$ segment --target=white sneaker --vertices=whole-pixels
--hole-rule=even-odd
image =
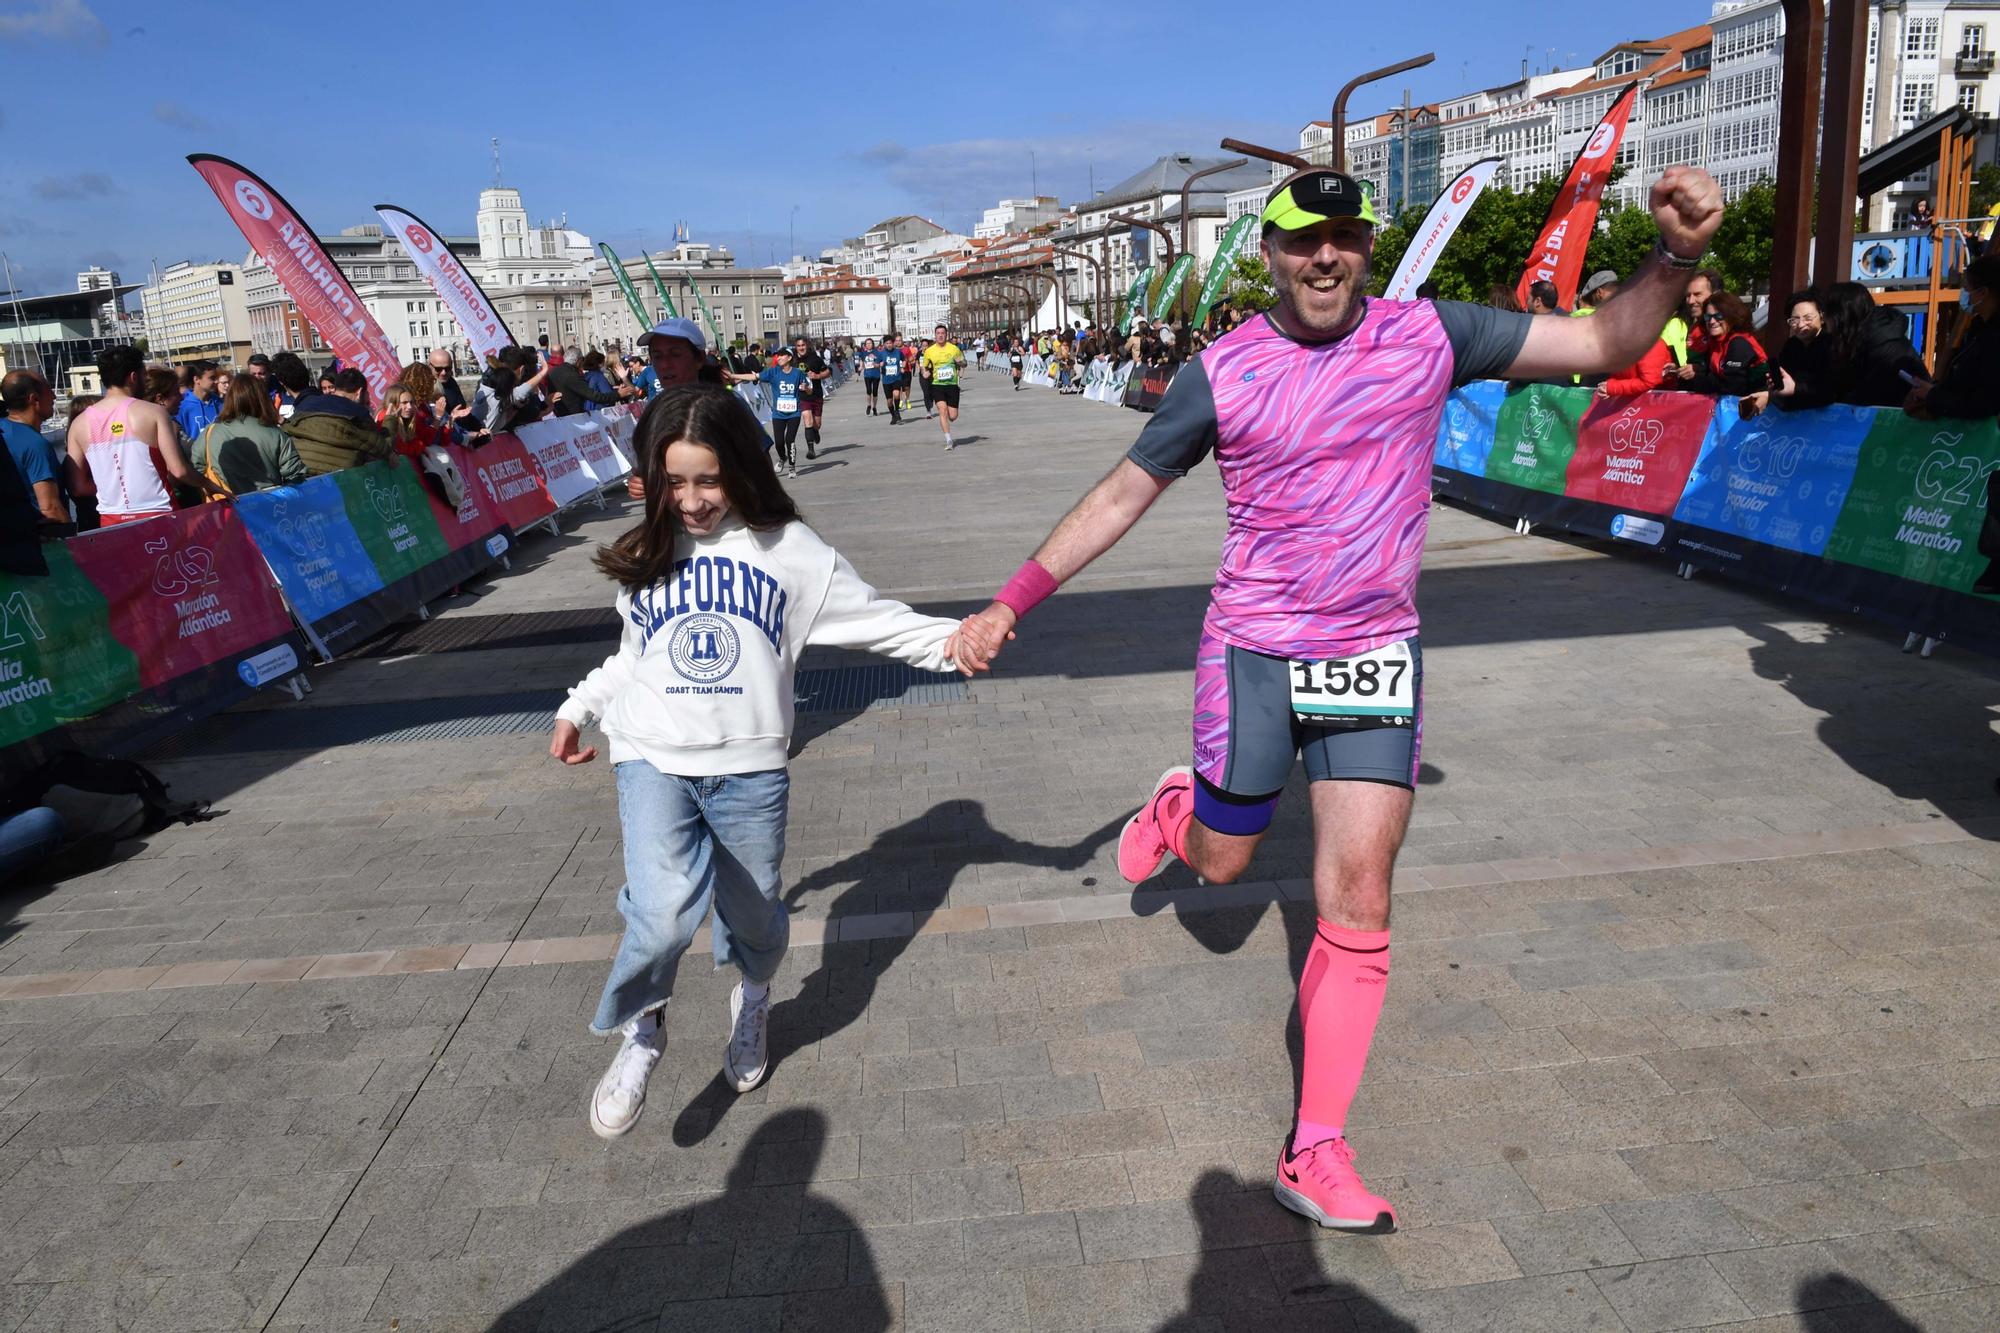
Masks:
[[[732,1035],[725,1052],[723,1071],[725,1079],[738,1093],[746,1093],[757,1087],[765,1078],[768,1071],[767,1031],[769,1007],[768,985],[761,999],[746,1005],[743,983],[739,982],[731,995]]]
[[[590,1106],[590,1127],[600,1138],[611,1139],[627,1134],[643,1112],[647,1082],[664,1049],[667,1039],[664,1023],[664,1007],[639,1016],[623,1025],[623,1043],[594,1091]]]

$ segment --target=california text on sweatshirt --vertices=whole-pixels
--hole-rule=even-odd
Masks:
[[[802,521],[767,532],[752,531],[732,515],[715,533],[697,539],[683,535],[671,575],[637,592],[621,589],[615,603],[624,628],[619,649],[572,690],[556,717],[582,727],[599,718],[613,763],[642,758],[666,774],[712,776],[785,768],[794,718],[793,677],[801,651],[809,644],[872,650],[927,670],[948,669],[944,646],[958,622],[924,615],[876,593],[841,556]]]

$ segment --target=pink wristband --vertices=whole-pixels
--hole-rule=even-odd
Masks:
[[[1031,557],[1017,571],[993,599],[1011,608],[1018,618],[1024,618],[1027,613],[1057,591],[1059,585],[1050,573]]]

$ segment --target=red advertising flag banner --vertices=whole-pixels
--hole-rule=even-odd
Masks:
[[[450,249],[448,241],[407,210],[388,204],[378,204],[375,208],[391,235],[400,240],[420,274],[445,302],[482,363],[513,343],[514,337],[483,290]]]
[[[285,637],[291,631],[291,620],[247,527],[231,504],[209,504],[135,523],[115,525],[71,539],[66,546],[76,565],[107,600],[110,631],[139,660],[141,687],[151,689],[237,654]]]
[[[262,257],[300,312],[345,365],[360,370],[367,380],[377,403],[402,372],[394,345],[369,313],[347,279],[320,246],[312,230],[274,189],[241,165],[215,155],[193,154],[187,159],[210,186],[254,250]]]
[[[1602,196],[1640,86],[1634,82],[1616,98],[1577,157],[1552,206],[1550,214],[1517,287],[1516,298],[1527,309],[1529,288],[1537,281],[1552,281],[1558,289],[1558,306],[1567,310],[1574,306],[1588,244],[1594,229]]]
[[[510,434],[501,434],[469,455],[472,471],[467,477],[469,485],[476,482],[501,519],[518,532],[554,513],[558,507],[542,479],[539,465],[516,437]]]
[[[1579,423],[1576,447],[1567,468],[1563,493],[1573,499],[1593,501],[1641,515],[1664,517],[1673,513],[1695,463],[1715,409],[1714,400],[1702,394],[1650,392],[1631,398],[1599,398]]]

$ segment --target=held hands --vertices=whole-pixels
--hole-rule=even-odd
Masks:
[[[1723,197],[1717,184],[1707,172],[1692,166],[1671,166],[1651,189],[1649,208],[1659,228],[1661,241],[1672,254],[1686,258],[1697,257],[1703,253],[1722,220],[1724,209]]]
[[[947,641],[946,652],[962,673],[969,678],[979,671],[990,670],[992,662],[1005,642],[1016,638],[1012,628],[1017,619],[1012,609],[996,601],[983,611],[967,617]]]
[[[555,725],[549,751],[551,756],[567,765],[573,766],[591,762],[597,755],[596,746],[579,747],[580,735],[578,728],[568,720],[558,720]]]

